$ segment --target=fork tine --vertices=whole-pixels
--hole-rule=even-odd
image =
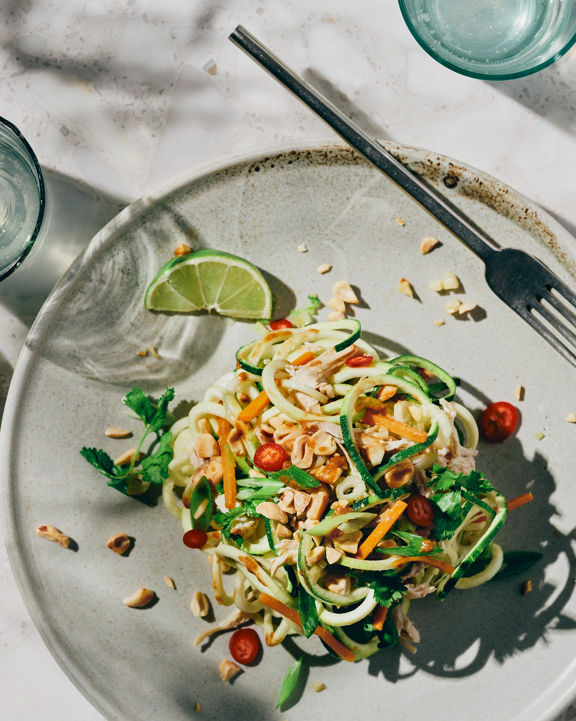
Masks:
[[[541,316],[556,330],[566,339],[566,341],[576,348],[576,334],[555,316],[546,306],[541,304],[532,306],[532,310]]]
[[[561,282],[558,278],[554,278],[553,282],[549,282],[549,290],[553,290],[563,297],[569,302],[576,307],[576,293],[565,284]]]
[[[576,367],[576,353],[568,348],[556,335],[533,314],[530,310],[526,309],[525,312],[518,311],[522,318],[527,322],[552,346],[567,360]],[[554,319],[554,326],[557,327],[557,321]],[[540,306],[537,311],[540,312],[541,308]]]
[[[548,303],[571,325],[576,327],[576,313],[573,312],[552,293],[549,292],[541,298]]]

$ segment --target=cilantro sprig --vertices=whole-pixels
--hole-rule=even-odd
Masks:
[[[428,486],[433,492],[429,499],[435,504],[435,520],[434,535],[439,540],[444,540],[450,538],[461,524],[472,506],[477,505],[490,515],[494,516],[494,509],[482,499],[494,489],[484,474],[475,469],[466,475],[452,471],[445,467],[434,465]]]
[[[378,604],[389,608],[401,602],[407,591],[407,589],[400,575],[395,571],[366,571],[353,569],[349,569],[348,574],[353,578],[357,580],[358,585],[370,588],[374,590],[374,597]]]
[[[123,399],[124,404],[133,411],[144,424],[144,430],[128,467],[116,465],[110,455],[103,450],[92,447],[83,447],[80,453],[92,466],[108,479],[108,485],[125,494],[134,494],[142,491],[143,483],[160,484],[168,475],[168,466],[173,457],[173,452],[171,447],[172,435],[167,428],[168,407],[174,396],[174,388],[167,389],[157,401],[146,395],[141,389],[134,387]],[[156,436],[146,456],[140,462],[139,459],[144,443],[152,433]]]

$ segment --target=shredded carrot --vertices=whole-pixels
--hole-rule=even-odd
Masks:
[[[259,415],[260,415],[270,402],[267,392],[263,390],[246,406],[241,411],[237,416],[237,420],[245,422],[250,422]],[[315,358],[314,353],[307,351],[290,363],[295,366],[304,365]]]
[[[393,562],[393,566],[396,567],[411,562],[418,562],[438,568],[448,575],[452,575],[455,570],[453,566],[441,560],[437,559],[432,556],[408,556],[399,558]]]
[[[372,624],[374,630],[378,631],[382,631],[389,609],[389,608],[385,606],[378,606],[374,614]]]
[[[528,492],[523,494],[508,501],[508,510],[511,511],[534,500],[534,495],[530,492]]]
[[[225,506],[228,510],[234,508],[236,504],[236,490],[235,463],[232,456],[228,451],[228,439],[230,431],[230,424],[226,419],[218,418],[218,443],[222,460],[223,474],[223,485],[225,500]]]
[[[296,358],[296,359],[290,362],[294,366],[300,366],[306,364],[315,358],[314,353],[310,351],[306,351]]]
[[[426,442],[427,436],[426,432],[416,429],[409,425],[397,420],[390,416],[372,411],[368,411],[362,419],[368,422],[383,426],[396,435],[418,443]]]
[[[237,417],[238,420],[245,422],[249,422],[262,413],[262,412],[270,402],[270,400],[266,392],[263,390],[247,405],[241,410]]]
[[[378,524],[366,539],[362,543],[356,555],[358,559],[366,559],[367,557],[388,532],[399,518],[407,507],[407,505],[404,501],[398,500],[382,514],[382,518]]]
[[[322,626],[318,625],[314,632],[317,635],[334,651],[342,658],[347,661],[353,662],[355,657],[353,651],[348,648],[338,640],[335,636]],[[271,595],[261,592],[259,595],[259,601],[284,616],[297,625],[302,626],[300,615],[297,610],[291,608],[279,601]]]

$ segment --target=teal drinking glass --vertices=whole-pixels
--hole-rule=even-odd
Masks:
[[[42,172],[38,161],[31,147],[16,126],[0,116],[0,281],[11,274],[22,262],[32,248],[41,228],[45,206],[45,190]]]
[[[576,40],[576,2],[572,0],[399,0],[400,9],[408,28],[421,46],[436,60],[450,69],[468,76],[490,80],[502,80],[521,77],[539,71],[554,62],[570,49]]]

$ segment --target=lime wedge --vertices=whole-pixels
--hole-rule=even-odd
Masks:
[[[244,259],[226,252],[206,249],[197,251],[182,257],[172,259],[162,268],[147,289],[144,302],[146,309],[155,311],[188,312],[203,310],[213,310],[219,314],[233,317],[251,319],[269,319],[272,312],[272,294],[269,286],[259,269]]]

